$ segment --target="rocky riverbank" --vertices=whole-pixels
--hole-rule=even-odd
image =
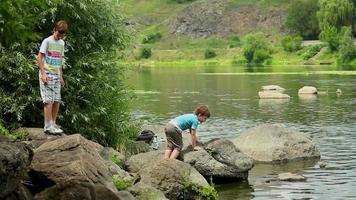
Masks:
[[[246,180],[256,160],[255,154],[246,148],[246,141],[241,144],[224,139],[214,139],[202,144],[203,150],[191,151],[188,138],[189,134],[185,134],[184,161],[163,159],[163,148],[166,143],[162,142],[159,149],[126,157],[119,152],[86,139],[79,134],[59,136],[51,136],[44,134],[42,129],[28,128],[23,130],[29,133],[25,141],[12,141],[4,137],[0,137],[0,173],[1,177],[0,192],[0,199],[81,199],[178,199],[182,198],[189,199],[201,199],[214,198],[216,193],[206,180],[212,180],[216,182],[226,182]],[[287,128],[278,134],[274,135],[273,142],[279,144],[286,143],[284,139],[289,136]],[[304,149],[292,144],[283,146],[287,149],[290,148],[292,152],[299,151],[306,153]],[[276,129],[273,125],[254,129],[262,134],[269,128],[271,133]],[[282,161],[295,160],[295,154],[290,154],[285,153]],[[262,147],[258,142],[264,143],[266,137],[262,136],[252,145]],[[316,149],[310,157],[318,157],[318,151],[314,145],[311,149]],[[303,137],[300,143],[313,145]],[[297,142],[301,138],[296,137],[292,140]],[[290,152],[277,147],[282,152]],[[247,131],[248,135],[253,135],[251,131]]]

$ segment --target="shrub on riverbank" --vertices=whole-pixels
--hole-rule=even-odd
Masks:
[[[266,60],[270,58],[271,58],[272,51],[272,47],[270,42],[266,39],[263,33],[259,32],[260,33],[254,33],[248,34],[245,36],[242,48],[243,48],[243,53],[248,63],[262,63]]]

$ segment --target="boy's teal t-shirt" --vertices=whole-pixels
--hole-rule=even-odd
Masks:
[[[174,120],[177,124],[181,130],[192,129],[197,129],[200,122],[199,123],[198,117],[194,114],[186,114],[179,116],[174,119]]]

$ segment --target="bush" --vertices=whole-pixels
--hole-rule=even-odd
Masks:
[[[216,53],[214,49],[206,49],[205,52],[204,57],[205,55],[205,59],[213,58],[216,57]]]
[[[153,32],[155,33],[150,33],[146,36],[144,38],[142,42],[143,43],[145,44],[150,43],[150,44],[154,43],[158,41],[162,38],[162,34],[159,32]]]
[[[302,37],[298,36],[286,36],[282,39],[281,44],[282,46],[285,51],[292,52],[296,51],[301,49],[301,45],[303,40]]]
[[[237,35],[232,36],[229,40],[229,48],[231,48],[240,47],[241,45],[241,41],[239,36]]]
[[[152,56],[152,52],[151,48],[147,47],[143,47],[140,51],[140,58],[144,58],[147,59],[151,57]]]
[[[254,63],[258,64],[263,62],[268,59],[271,58],[272,51],[272,47],[269,41],[266,40],[263,34],[264,33],[254,33],[252,34],[247,34],[244,39],[243,48],[243,53],[248,63]]]
[[[297,53],[305,60],[307,60],[315,56],[320,50],[323,46],[324,45],[313,45],[312,46],[308,46],[304,47],[300,52]]]

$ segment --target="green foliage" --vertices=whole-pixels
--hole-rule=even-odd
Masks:
[[[351,0],[319,0],[320,8],[318,15],[320,30],[321,28],[320,38],[328,43],[331,50],[333,51],[338,50],[339,43],[339,39],[338,35],[340,35],[341,27],[345,26],[349,26],[353,25],[353,20],[356,16],[355,10],[355,6]]]
[[[293,52],[298,50],[301,49],[301,45],[303,40],[303,38],[299,36],[293,36],[287,35],[289,36],[286,36],[282,39],[281,44],[284,50],[289,52]]]
[[[324,45],[314,45],[310,46],[307,46],[303,48],[303,49],[298,52],[299,56],[300,54],[301,56],[304,60],[307,60],[311,58],[317,54],[323,46]]]
[[[19,17],[12,20],[24,24],[31,24],[26,27],[16,25],[14,29],[10,23],[12,17],[1,15],[1,19],[10,19],[9,23],[0,23],[4,30],[12,30],[11,34],[2,30],[0,53],[0,107],[5,126],[12,129],[23,125],[38,126],[43,124],[42,109],[42,104],[39,97],[38,84],[38,71],[35,66],[35,60],[38,50],[40,39],[37,44],[32,44],[30,38],[34,35],[45,37],[50,35],[55,23],[62,18],[69,23],[69,31],[66,36],[66,60],[64,68],[64,77],[66,85],[62,93],[62,99],[64,103],[61,107],[59,122],[67,133],[80,133],[106,146],[116,147],[118,143],[127,141],[133,125],[130,117],[128,104],[133,95],[129,93],[124,82],[125,67],[119,66],[116,60],[116,51],[124,48],[130,41],[129,33],[125,29],[123,17],[119,13],[117,0],[50,0],[44,1],[34,0],[24,1],[16,0],[11,2],[21,5],[14,8],[21,9],[22,14],[13,16]],[[12,7],[7,4],[11,1],[1,1],[1,14],[5,13],[4,10],[10,13],[14,12]],[[14,43],[19,39],[15,37],[21,37],[26,45],[19,45]],[[2,40],[5,33],[15,38],[9,37],[9,42]],[[32,35],[23,37],[23,32],[27,32]],[[34,8],[29,5],[41,5]],[[24,18],[34,15],[28,19]],[[26,21],[32,19],[31,23]]]
[[[133,184],[133,182],[131,181],[121,179],[118,177],[117,176],[113,176],[113,182],[115,186],[117,189],[117,190],[121,191],[122,190],[126,190],[129,186],[130,188]]]
[[[179,3],[185,3],[192,2],[195,0],[173,0],[174,2]]]
[[[11,132],[5,128],[1,122],[0,123],[0,135],[3,135],[14,140],[21,140],[27,137],[28,133],[21,131],[17,131]]]
[[[239,36],[237,35],[235,35],[229,38],[229,44],[230,42],[229,47],[229,48],[233,48],[240,47],[241,45],[241,41]]]
[[[204,55],[205,59],[213,58],[216,57],[216,53],[214,49],[212,49],[208,48],[210,49],[206,49]]]
[[[35,41],[39,39],[39,33],[35,29],[39,23],[41,18],[41,10],[43,10],[45,6],[45,2],[38,0],[0,0],[0,42],[3,47],[8,48],[14,43],[19,43],[23,45],[27,42]]]
[[[340,35],[340,34],[336,27],[331,26],[326,28],[321,32],[320,37],[323,41],[326,41],[328,45],[330,50],[333,51],[337,51],[339,47]]]
[[[338,59],[340,63],[347,63],[356,58],[356,46],[354,42],[352,32],[351,27],[343,27],[341,31],[342,34],[340,39],[340,43]]]
[[[189,192],[187,191],[192,191],[196,193],[199,197],[203,197],[204,199],[211,200],[217,200],[218,198],[218,194],[211,180],[211,184],[205,187],[200,187],[189,180],[189,175],[187,171],[183,171],[182,173],[184,192],[185,194]]]
[[[290,5],[288,11],[288,15],[286,21],[286,27],[293,33],[300,35],[305,39],[317,39],[320,31],[318,22],[317,13],[317,12],[319,8],[318,4],[318,0],[294,0]]]
[[[271,58],[272,51],[272,47],[270,43],[265,37],[262,33],[258,32],[260,33],[255,33],[247,34],[244,39],[244,42],[242,47],[243,49],[243,53],[248,63],[257,63],[255,64],[261,63],[270,58]]]
[[[121,167],[123,167],[124,163],[124,160],[122,160],[116,155],[111,155],[110,158],[111,161],[117,165]]]
[[[230,42],[228,41],[216,38],[210,38],[208,39],[196,39],[188,41],[185,45],[185,47],[190,48],[224,48],[229,45]]]
[[[142,42],[143,43],[145,44],[150,43],[150,44],[154,43],[158,41],[162,38],[162,34],[159,32],[152,32],[154,33],[149,33],[149,34],[145,36]]]
[[[321,31],[325,31],[323,30],[330,27],[334,27],[339,30],[342,26],[348,26],[352,25],[352,21],[355,14],[354,11],[354,5],[352,1],[350,0],[319,0],[320,8],[318,15]]]
[[[139,57],[142,58],[148,59],[149,58],[152,56],[152,51],[150,47],[144,47],[140,50],[140,54]]]
[[[43,109],[37,106],[41,106],[39,98],[38,83],[38,72],[35,68],[34,59],[18,44],[14,43],[9,49],[6,49],[0,45],[0,111],[1,113],[0,118],[2,118],[5,126],[12,130],[18,128],[21,122],[26,122],[23,124],[36,124],[35,121],[39,119],[39,116]]]

